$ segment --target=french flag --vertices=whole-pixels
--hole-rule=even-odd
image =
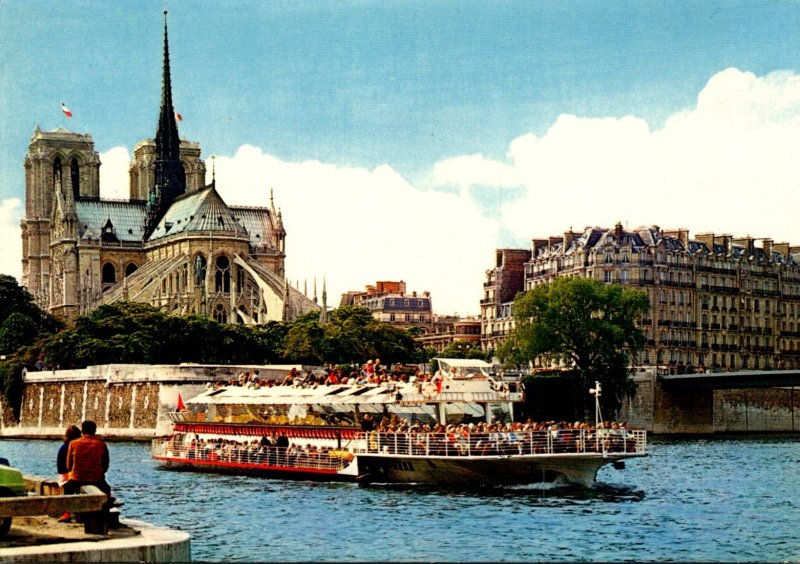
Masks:
[[[71,118],[73,115],[72,111],[62,102],[61,103],[61,109],[65,116]]]
[[[179,122],[183,121],[183,118],[181,114],[176,111],[175,110],[174,114],[178,122],[179,120]]]

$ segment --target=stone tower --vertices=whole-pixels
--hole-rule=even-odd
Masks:
[[[63,303],[76,293],[69,266],[63,262],[71,263],[69,251],[59,262],[57,272],[51,272],[51,244],[57,241],[75,241],[76,202],[99,199],[99,160],[91,135],[74,133],[62,128],[47,132],[36,126],[24,160],[26,192],[25,218],[21,221],[23,251],[22,256],[23,274],[22,283],[32,294],[40,306],[46,307],[56,302]],[[65,270],[71,274],[65,277]],[[51,274],[58,277],[51,280]]]

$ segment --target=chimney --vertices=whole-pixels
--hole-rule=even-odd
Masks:
[[[773,249],[778,252],[780,252],[784,259],[788,259],[790,251],[790,246],[788,242],[782,242],[774,244]]]
[[[695,235],[695,239],[706,245],[709,249],[713,251],[713,245],[714,237],[713,233],[699,233]]]
[[[547,246],[549,240],[545,239],[533,239],[532,242],[533,251],[532,256],[534,257],[538,256],[540,250]]]
[[[762,247],[765,257],[768,262],[772,262],[773,240],[769,238],[764,238],[762,241]]]

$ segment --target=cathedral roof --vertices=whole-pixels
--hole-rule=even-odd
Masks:
[[[98,200],[79,200],[75,202],[75,207],[78,218],[78,235],[82,238],[92,238],[99,239],[104,226],[110,221],[118,241],[133,242],[142,242],[144,235],[144,220],[146,212],[144,203],[132,201]]]
[[[231,206],[231,211],[247,232],[249,236],[251,245],[257,248],[273,248],[277,247],[277,242],[275,234],[270,210],[262,207],[237,207]]]
[[[180,233],[217,231],[246,236],[245,228],[236,219],[231,210],[219,195],[212,184],[199,190],[184,195],[175,200],[158,223],[149,239],[154,240]]]

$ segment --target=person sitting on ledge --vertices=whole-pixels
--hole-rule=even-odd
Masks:
[[[109,466],[109,452],[106,443],[96,435],[96,422],[87,419],[81,425],[82,437],[70,441],[67,453],[67,467],[69,471],[69,478],[63,487],[65,494],[78,494],[82,486],[95,486],[107,495],[107,502],[104,509],[109,509],[111,500],[111,488],[104,478]]]

